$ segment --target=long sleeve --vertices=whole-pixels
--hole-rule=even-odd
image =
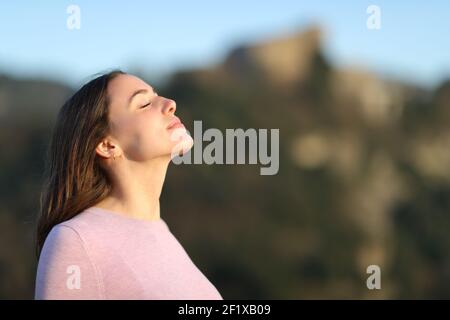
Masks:
[[[53,227],[45,242],[39,259],[36,278],[35,297],[36,300],[45,299],[57,300],[74,299],[104,299],[102,283],[98,271],[87,250],[80,235],[71,226],[59,225]]]

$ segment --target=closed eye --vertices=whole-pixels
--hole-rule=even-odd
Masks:
[[[146,104],[141,107],[141,109],[151,105],[153,103],[151,102],[150,102]]]
[[[142,106],[141,109],[147,107],[147,106],[151,106],[153,102],[154,101],[150,101],[150,102]],[[156,97],[157,95],[158,97],[158,93],[156,92],[154,92]]]

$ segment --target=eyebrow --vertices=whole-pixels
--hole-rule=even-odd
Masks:
[[[150,91],[147,89],[139,89],[134,92],[133,93],[128,100],[128,106],[132,101],[132,100],[136,95],[144,93],[148,93]],[[154,93],[156,93],[154,89],[155,88],[151,88]]]

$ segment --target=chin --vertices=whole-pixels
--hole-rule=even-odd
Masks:
[[[172,158],[175,156],[181,156],[188,152],[193,146],[194,142],[193,139],[185,129],[180,128],[178,131],[178,129],[172,134],[171,139],[172,143],[171,154]]]

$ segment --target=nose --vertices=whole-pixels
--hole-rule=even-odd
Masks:
[[[163,113],[166,115],[174,114],[176,110],[176,102],[174,100],[170,99],[166,99],[165,104],[164,102]]]

